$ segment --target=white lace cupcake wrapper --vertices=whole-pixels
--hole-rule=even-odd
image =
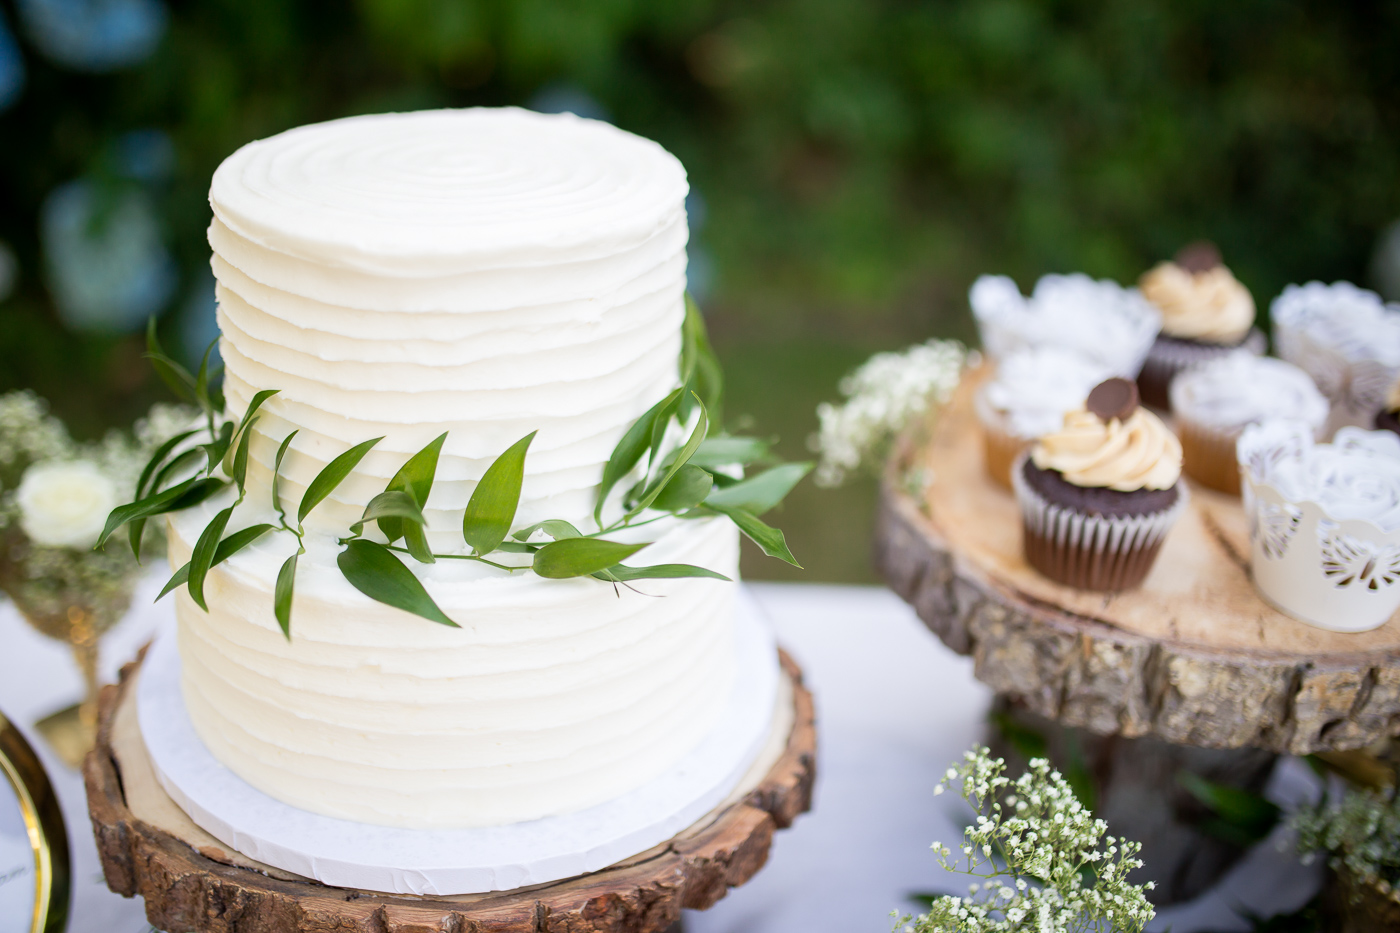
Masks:
[[[1087,588],[1112,590],[1135,586],[1147,572],[1163,540],[1189,504],[1189,494],[1185,484],[1178,484],[1176,502],[1160,512],[1127,516],[1093,515],[1051,502],[1029,486],[1023,472],[1029,455],[1023,454],[1012,467],[1012,481],[1022,512],[1029,562],[1058,581]],[[1037,554],[1042,542],[1047,552]]]

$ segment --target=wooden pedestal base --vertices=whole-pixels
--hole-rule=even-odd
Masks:
[[[785,827],[810,807],[816,745],[813,703],[795,663],[784,653],[781,658],[792,706],[791,727],[779,734],[736,794],[706,817],[670,841],[601,871],[567,880],[512,891],[473,895],[418,897],[336,888],[251,861],[197,828],[158,786],[135,724],[134,680],[140,661],[124,670],[120,684],[104,689],[97,745],[84,766],[90,812],[107,883],[117,894],[145,897],[148,920],[159,929],[208,933],[410,933],[660,933],[679,920],[681,908],[704,909],[753,876],[766,861],[774,830]]]

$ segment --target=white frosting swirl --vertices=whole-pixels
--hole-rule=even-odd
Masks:
[[[1005,276],[980,276],[973,284],[968,296],[986,351],[997,360],[1019,349],[1052,346],[1074,351],[1106,368],[1111,374],[1135,379],[1161,326],[1160,313],[1135,289],[1126,289],[1108,280],[1096,281],[1083,274],[1042,276],[1029,299],[1022,295],[1014,281]]]
[[[1366,431],[1351,426],[1339,430],[1332,444],[1314,444],[1309,426],[1292,420],[1272,419],[1247,428],[1238,442],[1239,459],[1255,483],[1269,485],[1291,503],[1313,502],[1320,507],[1327,518],[1336,521],[1359,519],[1372,523],[1386,534],[1400,529],[1400,438],[1390,431]]]
[[[1223,264],[1194,274],[1173,262],[1163,262],[1144,274],[1140,282],[1141,293],[1162,312],[1162,332],[1169,336],[1219,344],[1231,345],[1239,343],[1252,327],[1256,308],[1251,294]]]
[[[1074,351],[1052,346],[1016,350],[999,360],[994,377],[981,387],[981,404],[992,411],[1004,430],[1013,436],[1029,440],[1051,432],[1061,426],[1066,413],[1082,407],[1090,389],[1113,374],[1102,362],[1087,359]]]
[[[1178,374],[1170,388],[1172,411],[1179,417],[1219,431],[1236,431],[1251,423],[1274,417],[1291,417],[1308,423],[1314,432],[1321,430],[1328,416],[1328,403],[1306,372],[1284,361],[1239,351],[1216,358]]]
[[[1182,449],[1179,441],[1157,416],[1144,408],[1138,408],[1124,422],[1114,418],[1107,422],[1084,409],[1066,414],[1062,428],[1040,438],[1032,448],[1031,459],[1037,468],[1060,472],[1069,483],[1084,487],[1104,487],[1120,491],[1169,489],[1179,479],[1182,462]]]

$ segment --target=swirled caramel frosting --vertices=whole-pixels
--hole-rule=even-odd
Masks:
[[[1142,294],[1162,312],[1162,332],[1167,336],[1225,345],[1235,344],[1242,340],[1252,327],[1255,316],[1255,307],[1251,294],[1224,265],[1216,265],[1208,269],[1192,271],[1174,262],[1162,262],[1143,275],[1138,283]]]
[[[1138,408],[1124,419],[1112,418],[1106,421],[1085,408],[1065,414],[1062,429],[1041,437],[1032,448],[1031,459],[1037,468],[1057,471],[1070,483],[1083,487],[1103,487],[1126,492],[1144,489],[1162,490],[1172,487],[1180,477],[1182,458],[1180,442],[1159,418],[1146,409]]]

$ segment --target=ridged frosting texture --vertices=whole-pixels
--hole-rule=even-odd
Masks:
[[[255,498],[268,487],[277,444],[294,428],[299,432],[283,465],[281,490],[292,506],[328,460],[365,439],[385,438],[309,522],[321,530],[344,529],[412,453],[446,430],[438,483],[427,506],[436,548],[450,547],[475,481],[503,449],[534,429],[519,517],[523,525],[547,517],[577,521],[589,514],[602,465],[629,423],[676,384],[685,281],[685,174],[678,162],[657,145],[595,121],[516,110],[476,109],[358,117],[293,130],[243,147],[217,169],[211,191],[211,231],[229,410],[237,415],[260,388],[281,390],[265,407],[253,439],[248,482]]]
[[[1240,342],[1252,327],[1256,311],[1251,293],[1222,264],[1196,273],[1171,262],[1162,262],[1143,275],[1139,284],[1142,294],[1160,310],[1162,315],[1162,332],[1168,336],[1210,343],[1230,345]]]
[[[271,606],[278,568],[295,546],[288,535],[271,535],[214,569],[206,585],[209,613],[177,597],[184,693],[195,728],[217,758],[250,783],[286,803],[347,819],[404,827],[492,826],[580,809],[635,789],[685,755],[713,724],[733,676],[733,585],[713,580],[643,580],[634,592],[587,579],[558,581],[451,560],[412,566],[457,630],[370,601],[339,576],[335,542],[414,451],[448,431],[425,513],[434,550],[462,552],[462,513],[483,470],[509,445],[533,430],[516,527],[547,518],[588,521],[603,465],[628,425],[677,385],[686,262],[685,173],[658,145],[594,121],[509,110],[477,109],[360,117],[298,129],[243,147],[218,169],[211,190],[213,259],[230,414],[238,417],[258,389],[281,390],[261,408],[251,444],[247,498],[228,528],[269,520],[275,447],[295,429],[278,488],[291,515],[311,479],[334,457],[370,437],[384,439],[306,520],[308,552],[299,560],[290,642],[280,634]],[[737,530],[727,521],[680,523],[632,563],[686,562],[737,577]],[[171,558],[178,567],[221,502],[211,502],[172,521]]]
[[[1032,448],[1031,459],[1037,468],[1059,471],[1069,483],[1084,487],[1105,487],[1120,491],[1147,489],[1168,489],[1179,480],[1182,463],[1182,449],[1179,441],[1157,416],[1144,408],[1138,408],[1125,421],[1114,418],[1106,422],[1085,409],[1067,414],[1060,429],[1040,438]]]
[[[1135,379],[1161,327],[1161,313],[1135,289],[1129,289],[1107,280],[1096,280],[1078,273],[1069,275],[1050,274],[1039,278],[1030,297],[1023,296],[1015,282],[1007,276],[981,275],[970,288],[969,300],[986,352],[998,360],[1020,349],[1052,346],[1076,352],[1104,366],[1111,374]]]
[[[1239,351],[1205,362],[1176,376],[1171,386],[1172,409],[1177,417],[1215,430],[1236,431],[1249,424],[1273,417],[1287,417],[1307,422],[1315,432],[1323,427],[1329,411],[1328,403],[1306,372],[1285,361]]]

